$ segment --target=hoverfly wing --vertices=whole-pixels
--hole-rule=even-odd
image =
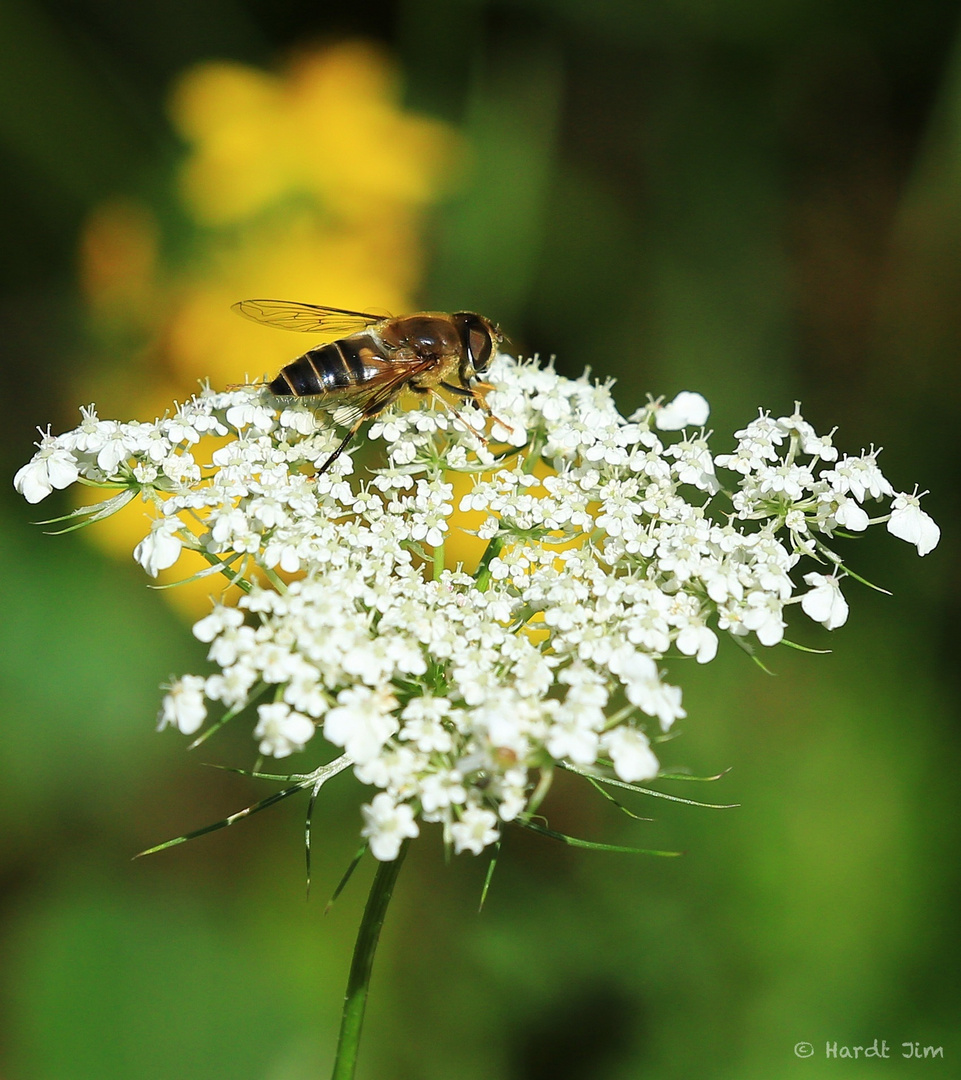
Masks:
[[[251,299],[232,304],[232,310],[256,322],[273,327],[292,331],[320,333],[334,337],[349,335],[386,319],[388,315],[358,312],[350,310],[298,302],[268,299]]]
[[[398,398],[412,378],[430,368],[432,361],[417,360],[383,363],[383,370],[357,385],[336,390],[325,396],[314,399],[317,406],[330,414],[332,420],[337,426],[351,427],[357,422],[375,417]]]

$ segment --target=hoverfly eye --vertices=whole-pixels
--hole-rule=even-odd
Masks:
[[[486,371],[493,355],[493,343],[490,335],[484,327],[480,326],[470,327],[469,336],[469,349],[474,368],[479,373]]]

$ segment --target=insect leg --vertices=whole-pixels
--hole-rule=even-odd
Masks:
[[[457,420],[481,442],[486,447],[488,444],[488,439],[472,425],[438,393],[431,387],[425,387],[424,389],[432,398],[441,403],[444,408],[452,413]],[[466,395],[473,399],[473,394],[468,391]],[[445,383],[440,384],[446,388],[453,389]]]
[[[494,388],[490,383],[478,382],[469,387],[458,386],[442,380],[441,385],[450,392],[469,399],[485,411],[492,420],[499,424],[507,430],[514,431],[514,427],[494,414],[486,400],[486,395]]]
[[[330,468],[333,463],[342,453],[353,438],[366,418],[363,414],[349,430],[340,443],[317,471],[315,477],[320,476]]]
[[[476,400],[476,396],[473,390],[463,386],[459,386],[442,380],[440,384],[443,388],[456,395],[474,400]]]
[[[402,383],[398,385],[388,387],[386,391],[368,401],[338,446],[318,470],[315,476],[323,474],[342,453],[365,421],[369,420],[378,415],[399,397],[404,387]]]

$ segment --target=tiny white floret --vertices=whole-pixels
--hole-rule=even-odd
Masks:
[[[260,739],[259,748],[260,753],[278,758],[282,758],[301,750],[315,733],[315,726],[309,718],[291,710],[290,706],[283,702],[258,705],[258,723],[254,731],[254,737]]]
[[[450,830],[456,853],[468,851],[476,855],[481,853],[483,849],[496,841],[500,835],[497,827],[498,817],[489,810],[474,806],[464,809],[459,821],[451,825]]]
[[[205,700],[205,679],[200,676],[186,675],[169,686],[169,690],[163,701],[158,719],[158,730],[162,730],[168,726],[177,727],[184,735],[190,735],[199,730],[207,715]]]
[[[134,548],[133,557],[151,577],[156,577],[160,571],[173,566],[179,558],[183,545],[182,541],[177,534],[181,525],[177,518],[160,518],[153,521],[150,533]]]
[[[649,740],[643,732],[635,728],[620,726],[606,733],[603,737],[602,741],[614,765],[615,772],[621,780],[629,783],[653,779],[657,776],[660,768],[658,760],[650,748]]]
[[[689,391],[682,391],[670,402],[660,407],[655,414],[655,424],[658,429],[664,431],[674,431],[689,427],[701,427],[706,423],[710,410],[707,400],[700,393]]]
[[[801,597],[801,606],[805,613],[813,620],[820,623],[830,630],[836,629],[846,622],[849,610],[847,602],[841,593],[839,581],[836,576],[813,572],[804,575],[804,581],[813,588]]]
[[[360,833],[369,839],[371,852],[378,861],[392,861],[397,858],[402,844],[405,839],[416,837],[419,833],[412,808],[405,803],[396,804],[390,795],[385,792],[381,792],[373,798],[372,803],[363,806],[362,811],[365,823]]]
[[[913,544],[917,547],[919,555],[924,556],[936,547],[940,539],[940,528],[926,512],[920,509],[919,498],[916,489],[914,494],[909,495],[905,493],[897,494],[892,503],[892,513],[887,525],[888,531],[898,538]]]
[[[18,470],[14,478],[15,489],[31,504],[41,501],[55,489],[63,489],[76,481],[79,475],[76,461],[71,453],[50,436],[44,436],[39,449],[30,462]]]

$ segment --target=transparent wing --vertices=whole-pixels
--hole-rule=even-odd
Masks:
[[[382,373],[357,386],[342,388],[322,396],[300,399],[309,401],[330,414],[333,422],[339,426],[351,427],[360,420],[374,417],[394,401],[401,393],[412,378],[433,366],[433,360],[385,365]]]
[[[232,304],[232,310],[256,322],[276,328],[294,331],[320,333],[336,337],[354,333],[386,319],[389,315],[358,312],[350,310],[290,301],[267,299],[251,299]]]

